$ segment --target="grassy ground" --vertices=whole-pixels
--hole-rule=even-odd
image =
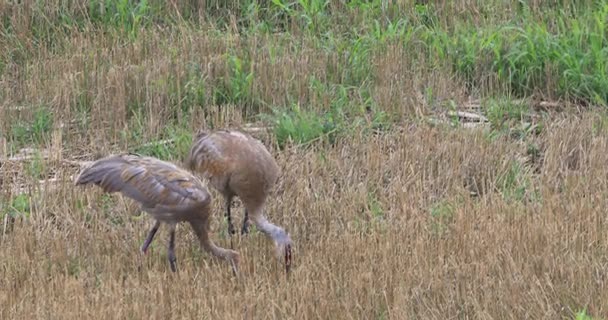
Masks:
[[[352,318],[397,319],[494,318],[599,319],[608,317],[608,168],[608,112],[608,1],[406,1],[128,1],[51,1],[0,2],[0,318],[181,318],[266,319]],[[138,250],[152,221],[145,215],[132,216],[133,203],[117,195],[104,195],[96,189],[75,189],[71,183],[82,162],[128,150],[180,163],[197,128],[241,128],[261,139],[275,156],[283,172],[267,211],[270,219],[287,228],[296,243],[293,276],[287,281],[265,238],[256,232],[235,242],[243,260],[244,281],[234,280],[228,267],[201,253],[189,228],[178,228],[177,254],[180,273],[172,274],[167,266],[165,241],[157,241],[143,261]],[[213,238],[228,247],[221,198],[214,190]]]

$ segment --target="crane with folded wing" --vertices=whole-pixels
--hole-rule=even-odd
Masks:
[[[292,241],[288,233],[282,228],[270,222],[264,214],[264,208],[268,197],[278,178],[279,168],[275,160],[263,144],[258,140],[239,131],[223,130],[212,132],[199,131],[195,137],[188,156],[185,161],[185,167],[209,179],[211,185],[223,195],[226,205],[226,214],[229,234],[235,234],[231,219],[231,203],[234,196],[238,196],[245,206],[245,210],[241,234],[248,233],[248,226],[251,220],[259,230],[266,234],[274,242],[277,255],[284,257],[286,271],[289,272],[292,255]]]

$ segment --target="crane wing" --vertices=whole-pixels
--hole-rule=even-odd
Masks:
[[[119,192],[132,199],[141,203],[144,208],[168,211],[181,211],[205,204],[210,201],[210,197],[200,182],[196,178],[185,171],[178,168],[173,164],[149,157],[144,157],[131,154],[124,154],[106,157],[95,162],[89,167],[82,171],[76,181],[76,185],[83,185],[91,183],[100,186],[106,193]]]

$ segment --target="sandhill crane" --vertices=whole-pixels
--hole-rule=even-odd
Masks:
[[[76,180],[74,185],[81,185],[94,184],[102,188],[104,192],[111,193],[118,192],[140,203],[142,211],[149,213],[156,221],[141,247],[141,251],[145,254],[162,222],[166,223],[169,227],[170,233],[168,247],[168,258],[172,272],[176,272],[175,239],[175,230],[177,222],[188,222],[199,240],[202,248],[214,256],[230,262],[234,273],[238,273],[239,254],[235,251],[222,248],[215,245],[208,235],[210,210],[211,196],[200,180],[186,170],[179,168],[174,164],[150,157],[130,153],[107,156],[94,162],[80,173]]]
[[[232,199],[235,195],[239,197],[245,206],[245,212],[241,234],[248,233],[249,220],[253,221],[257,228],[263,232],[274,241],[277,255],[284,255],[286,271],[288,272],[291,265],[291,250],[292,242],[288,234],[284,229],[269,222],[263,213],[264,206],[268,196],[278,177],[279,168],[272,156],[261,142],[246,134],[236,131],[222,130],[210,133],[199,131],[195,137],[188,156],[185,161],[185,166],[195,172],[201,174],[209,180],[211,185],[225,197],[228,230],[231,235],[235,232],[232,224],[230,210]]]

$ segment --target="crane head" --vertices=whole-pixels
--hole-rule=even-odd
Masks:
[[[292,265],[292,240],[286,232],[282,232],[281,234],[275,236],[275,253],[278,259],[279,258],[283,257],[286,273],[289,273]]]

